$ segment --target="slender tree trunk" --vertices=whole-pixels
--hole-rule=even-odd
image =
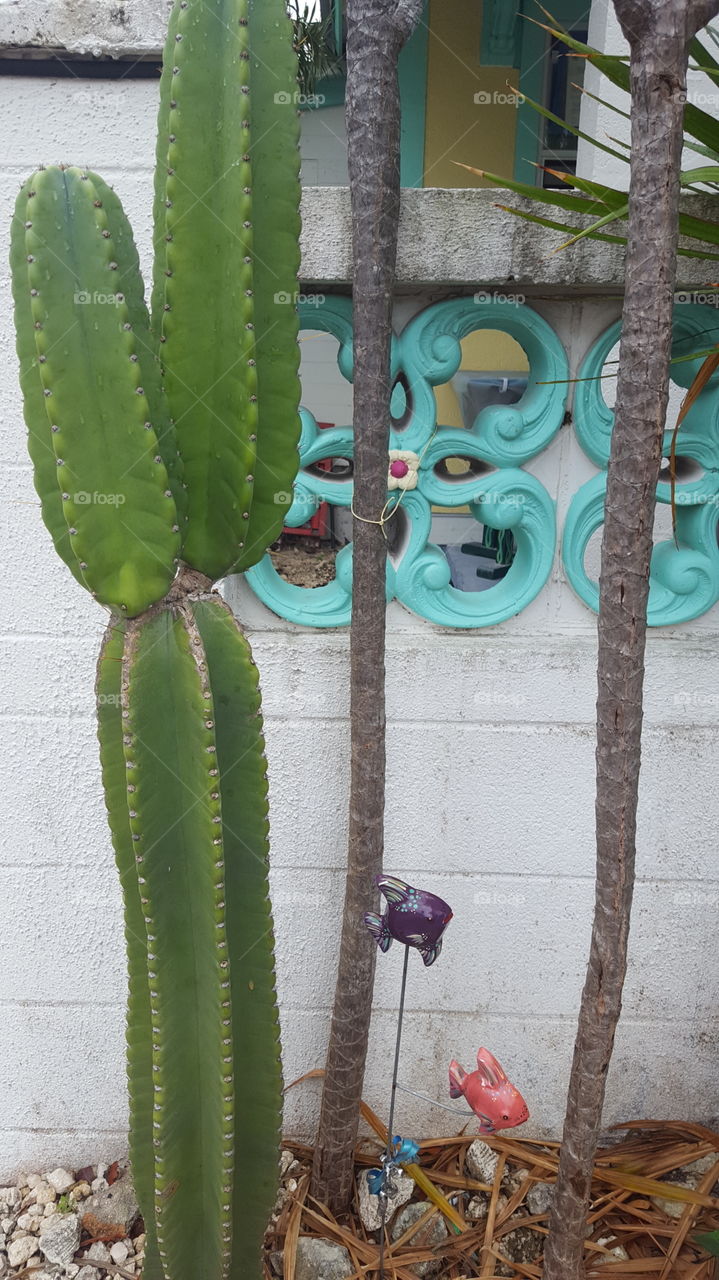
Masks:
[[[615,9],[630,47],[632,142],[626,277],[616,410],[608,470],[600,580],[596,777],[596,900],[590,954],[572,1066],[558,1178],[545,1257],[544,1280],[579,1280],[584,1276],[583,1253],[593,1165],[601,1121],[606,1079],[621,1007],[634,879],[636,817],[640,761],[646,622],[653,523],[667,403],[678,224],[679,172],[689,39],[718,12],[719,0],[615,0]]]
[[[382,870],[385,792],[385,610],[386,543],[379,521],[386,502],[390,411],[390,345],[399,213],[399,162],[400,108],[397,69],[398,53],[419,19],[423,0],[347,0],[347,126],[353,230],[354,364],[354,439],[353,601],[351,631],[351,776],[348,865],[338,974],[311,1191],[335,1212],[345,1211],[350,1199],[371,1012],[376,946],[363,924],[363,912],[377,907],[373,876]]]

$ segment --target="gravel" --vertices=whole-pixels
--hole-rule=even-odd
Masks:
[[[118,1280],[118,1266],[122,1275],[141,1277],[145,1239],[126,1161],[109,1165],[91,1166],[78,1171],[56,1168],[43,1173],[22,1173],[15,1186],[0,1186],[0,1278],[8,1280],[24,1275],[29,1265],[31,1280]],[[84,1219],[94,1224],[99,1212],[105,1214],[108,1236],[114,1236],[106,1244],[100,1241],[90,1244],[91,1237]],[[108,1272],[101,1263],[106,1263],[113,1269]],[[88,1265],[90,1260],[101,1265]]]

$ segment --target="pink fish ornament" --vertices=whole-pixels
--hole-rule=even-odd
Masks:
[[[449,1092],[453,1100],[463,1096],[480,1121],[480,1134],[491,1134],[498,1130],[515,1127],[524,1123],[529,1119],[529,1112],[525,1101],[517,1089],[510,1081],[499,1063],[489,1050],[480,1047],[477,1056],[477,1071],[468,1074],[454,1059],[449,1065]]]

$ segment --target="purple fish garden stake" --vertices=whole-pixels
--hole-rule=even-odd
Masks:
[[[445,901],[431,893],[413,888],[401,880],[390,876],[376,876],[374,881],[388,903],[383,916],[373,913],[365,913],[364,922],[383,953],[389,950],[393,939],[418,949],[426,966],[432,965],[439,955],[442,947],[442,936],[453,915],[450,907]]]
[[[387,905],[382,915],[372,912],[365,913],[364,922],[382,952],[387,953],[394,938],[405,947],[400,997],[388,1127],[388,1143],[378,1171],[369,1171],[368,1180],[372,1194],[378,1194],[380,1213],[379,1277],[384,1280],[385,1223],[388,1201],[399,1164],[412,1162],[416,1155],[417,1145],[393,1134],[395,1102],[398,1085],[398,1070],[410,948],[418,949],[426,967],[432,965],[441,952],[444,931],[452,918],[452,910],[445,901],[433,894],[413,887],[401,880],[391,876],[375,876],[374,882],[385,898]]]

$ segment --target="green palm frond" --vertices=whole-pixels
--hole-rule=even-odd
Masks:
[[[557,248],[563,248],[581,238],[587,238],[625,242],[625,236],[601,234],[608,223],[621,221],[626,214],[627,193],[562,172],[546,169],[566,184],[565,189],[549,189],[491,174],[463,165],[491,182],[543,204],[550,204],[568,213],[583,213],[595,219],[587,228],[573,228],[571,223],[543,218],[534,219],[526,210],[508,207],[509,212],[552,229],[574,231],[573,235]],[[713,196],[719,187],[719,119],[688,100],[684,114],[685,148],[713,163],[685,169],[680,176],[682,189],[686,194]],[[547,13],[548,23],[531,21],[563,44],[576,57],[591,64],[615,86],[629,94],[629,71],[627,58],[606,54],[576,39]],[[712,259],[718,255],[698,245],[719,245],[719,207],[717,218],[697,217],[685,210],[680,214],[680,232],[686,243],[678,252],[684,256]],[[550,120],[599,150],[625,162],[629,159],[627,144],[609,136],[601,141],[551,112],[541,104],[525,96],[524,100],[541,116]],[[719,75],[719,62],[707,45],[719,50],[719,32],[707,26],[701,39],[696,37],[689,46],[695,70],[705,73],[713,90]],[[598,94],[582,92],[603,106],[629,119],[629,113]]]
[[[299,84],[301,94],[310,100],[315,94],[317,83],[322,79],[341,75],[344,71],[344,59],[335,46],[332,13],[323,18],[315,18],[306,1],[302,4],[297,0],[288,0],[288,11],[294,27],[294,45],[299,61]]]

